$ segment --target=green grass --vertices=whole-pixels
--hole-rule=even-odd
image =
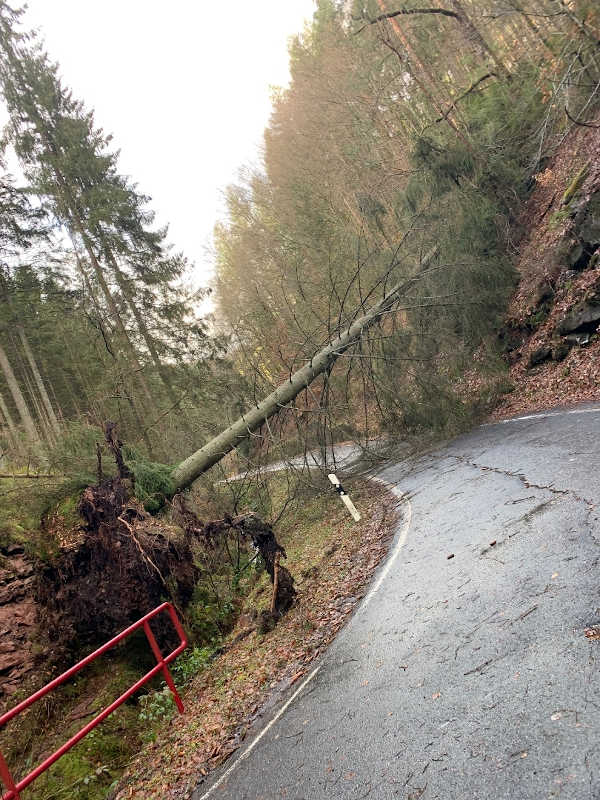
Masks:
[[[51,752],[68,740],[100,711],[140,677],[147,665],[134,666],[121,658],[104,657],[89,667],[70,683],[50,694],[47,701],[40,701],[28,712],[9,724],[0,741],[0,746],[14,774],[19,775],[29,771]],[[125,703],[35,781],[27,791],[27,800],[48,800],[84,797],[88,800],[99,800],[106,797],[109,787],[121,773],[132,753],[136,752],[142,743],[138,728],[138,709],[136,700]]]

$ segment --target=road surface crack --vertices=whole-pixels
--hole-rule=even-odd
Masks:
[[[502,475],[515,478],[521,481],[526,488],[531,488],[548,491],[556,495],[569,496],[578,502],[582,502],[589,508],[594,506],[593,502],[579,495],[573,489],[561,489],[557,488],[552,484],[539,484],[531,481],[522,473],[503,469],[487,465],[483,465],[462,456],[455,456],[451,457],[462,463],[484,472],[491,472]]]

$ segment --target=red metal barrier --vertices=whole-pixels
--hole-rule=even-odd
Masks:
[[[63,683],[112,647],[140,628],[143,628],[157,663],[154,667],[63,745],[27,775],[16,783],[12,777],[4,758],[0,751],[0,777],[8,791],[0,800],[20,800],[19,793],[31,783],[147,682],[162,671],[166,682],[172,693],[179,712],[183,714],[184,708],[167,665],[173,661],[187,646],[185,634],[172,604],[165,602],[153,610],[65,672],[0,717],[0,728],[41,698]],[[181,643],[167,656],[163,657],[148,622],[163,611],[168,611]]]

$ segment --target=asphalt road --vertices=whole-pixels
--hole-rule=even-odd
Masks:
[[[194,792],[194,800],[211,797],[232,800],[316,800],[336,798],[402,798],[406,800],[600,798],[600,642],[585,638],[584,628],[600,622],[600,527],[598,519],[600,452],[600,406],[484,426],[419,461],[388,466],[379,476],[408,497],[390,555],[366,598],[306,681],[278,711],[272,709],[238,755]]]

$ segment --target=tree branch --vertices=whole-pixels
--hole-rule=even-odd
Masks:
[[[366,21],[367,24],[354,33],[359,34],[369,25],[373,25],[385,20],[391,19],[401,15],[433,14],[437,14],[453,18],[461,22],[460,17],[456,12],[450,10],[439,8],[430,8],[412,9],[402,8],[392,12],[384,13],[374,18],[364,17],[354,17],[355,21]]]
[[[445,112],[432,123],[422,130],[425,130],[432,125],[447,119],[448,115],[456,108],[457,104],[461,101],[477,88],[483,82],[492,77],[497,77],[497,73],[491,72],[484,75],[476,81],[452,103],[450,105]]]
[[[574,118],[570,113],[566,105],[564,109],[567,117],[570,121],[579,126],[591,128],[596,129],[600,129],[600,125],[581,121]]]

